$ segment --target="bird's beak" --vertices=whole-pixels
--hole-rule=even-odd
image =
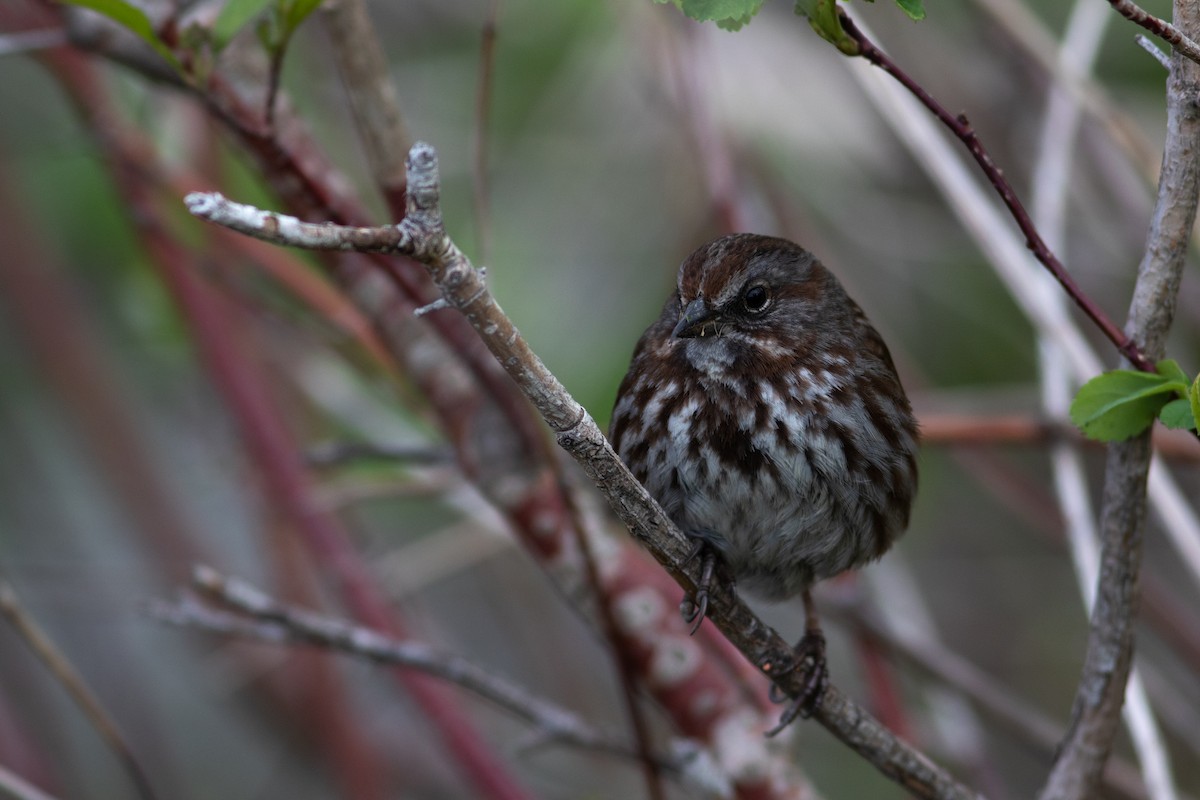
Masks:
[[[702,337],[716,334],[717,330],[716,324],[717,312],[708,308],[702,298],[696,298],[685,307],[679,320],[672,332],[672,338],[689,338]]]

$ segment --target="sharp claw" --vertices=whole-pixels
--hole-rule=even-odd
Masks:
[[[798,717],[806,719],[812,716],[819,704],[829,682],[825,653],[825,638],[819,630],[809,630],[796,646],[796,665],[793,669],[803,669],[805,673],[803,685],[800,693],[784,711],[777,725],[765,734],[769,737],[774,736],[786,728]],[[770,697],[774,702],[781,702],[783,698],[782,693],[774,683],[771,688]]]
[[[693,623],[690,631],[690,635],[694,635],[702,624],[706,615],[709,600],[707,589],[699,589],[693,599],[693,610],[691,618],[685,618],[686,622]]]
[[[709,547],[708,543],[701,539],[697,539],[684,562],[686,564],[698,557],[702,558],[701,574],[694,594],[686,597],[684,604],[681,608],[681,613],[685,622],[692,623],[690,634],[694,635],[704,621],[709,605],[709,595],[708,588],[712,581],[716,563],[716,556]]]

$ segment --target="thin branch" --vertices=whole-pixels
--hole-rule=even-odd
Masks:
[[[557,435],[557,442],[575,458],[606,497],[623,523],[685,590],[695,591],[699,565],[688,562],[689,543],[614,453],[598,426],[533,352],[493,298],[477,271],[446,234],[441,216],[436,152],[428,145],[418,142],[408,154],[409,205],[403,223],[370,233],[364,229],[348,229],[340,239],[334,226],[313,226],[231,202],[216,194],[189,194],[184,201],[194,215],[279,242],[281,229],[296,234],[291,244],[318,242],[341,249],[353,240],[373,248],[394,240],[399,251],[424,263],[449,302],[463,313],[493,354]],[[919,796],[929,798],[972,798],[978,796],[895,735],[831,685],[822,696],[813,718],[889,777]],[[803,675],[790,644],[755,616],[729,586],[711,589],[710,618],[758,669],[791,697],[803,690]],[[312,228],[323,228],[323,235],[314,237]]]
[[[1163,68],[1169,71],[1170,67],[1170,57],[1165,53],[1146,36],[1139,34],[1134,37],[1136,43],[1152,56]]]
[[[1174,50],[1189,59],[1200,64],[1200,45],[1172,24],[1150,14],[1130,0],[1108,0],[1113,8],[1123,16],[1171,45]]]
[[[1124,356],[1139,370],[1153,372],[1155,367],[1142,353],[1135,341],[1128,336],[1084,293],[1064,266],[1045,243],[1014,190],[976,134],[965,115],[952,115],[920,85],[896,64],[867,37],[844,11],[839,9],[842,24],[848,34],[858,45],[859,55],[894,78],[910,92],[954,134],[969,151],[1009,210],[1026,239],[1026,246],[1050,272],[1074,301]]]
[[[1007,218],[996,208],[960,159],[952,157],[940,132],[919,102],[879,70],[850,69],[887,120],[947,199],[948,204],[978,243],[994,269],[1036,329],[1063,345],[1070,352],[1069,367],[1078,380],[1087,380],[1103,370],[1103,363],[1072,318],[1045,301],[1044,293],[1035,290],[1043,270],[1013,234]],[[1150,470],[1149,491],[1161,525],[1195,581],[1200,582],[1200,521],[1168,470],[1160,465]]]
[[[1133,624],[1139,602],[1139,583],[1146,510],[1146,480],[1151,457],[1148,432],[1127,442],[1111,445],[1107,462],[1101,525],[1103,549],[1086,657],[1073,709],[1072,723],[1040,797],[1044,800],[1073,800],[1093,796],[1116,733],[1133,656]],[[1158,197],[1130,308],[1128,331],[1143,342],[1148,356],[1160,357],[1176,306],[1178,290],[1200,191],[1200,118],[1195,101],[1200,89],[1200,68],[1175,55],[1167,90],[1168,122]],[[1176,1],[1175,18],[1188,30],[1200,29],[1200,10],[1194,2]]]
[[[124,738],[115,722],[66,657],[21,605],[15,592],[7,581],[0,577],[0,612],[76,703],[127,772],[139,796],[145,800],[154,800],[155,795],[145,773],[133,751]]]
[[[598,729],[577,714],[537,696],[462,657],[440,651],[425,643],[394,638],[348,622],[283,604],[248,583],[225,576],[208,567],[198,566],[193,570],[193,588],[211,602],[231,610],[224,611],[210,607],[185,594],[173,602],[153,602],[148,609],[155,618],[175,626],[200,629],[211,633],[277,644],[306,644],[337,651],[382,664],[409,667],[454,684],[491,702],[536,727],[536,741],[569,744],[636,760],[642,757],[638,751],[609,734]],[[659,758],[656,766],[678,772],[679,763]]]

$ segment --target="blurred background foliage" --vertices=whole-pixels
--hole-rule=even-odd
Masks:
[[[1037,414],[1035,334],[976,246],[846,72],[850,63],[777,2],[736,35],[696,24],[649,0],[501,1],[488,132],[491,238],[484,263],[497,298],[545,361],[603,426],[635,340],[659,311],[683,255],[723,230],[717,201],[733,199],[745,228],[795,238],[817,253],[840,277],[886,337],[921,415]],[[0,57],[0,184],[17,205],[0,218],[0,270],[14,269],[13,236],[35,240],[46,261],[19,265],[44,279],[47,291],[31,297],[6,280],[0,300],[0,569],[115,715],[164,798],[351,797],[315,752],[319,737],[263,700],[264,681],[303,693],[304,656],[165,628],[142,612],[147,599],[173,594],[196,558],[276,590],[320,569],[295,548],[261,499],[260,481],[194,352],[189,331],[150,266],[91,139],[34,53]],[[1044,449],[1037,445],[931,446],[924,448],[920,499],[908,537],[863,582],[887,598],[899,572],[917,588],[946,643],[1058,720],[1066,721],[1087,627],[1061,534]],[[322,498],[337,505],[378,574],[421,637],[451,647],[618,730],[624,724],[614,676],[603,648],[449,467],[374,464],[321,471]],[[239,308],[235,335],[272,382],[279,411],[303,444],[350,439],[436,447],[412,390],[370,367],[351,342],[247,264],[213,265],[207,278]],[[1022,195],[1027,195],[1048,77],[996,15],[1019,0],[929,4],[927,22],[913,23],[889,3],[851,5],[885,47],[950,110],[964,110]],[[467,253],[478,260],[482,237],[471,205],[483,0],[371,3],[410,131],[440,150],[448,229]],[[65,798],[129,797],[129,783],[77,711],[9,630],[0,624],[0,761]],[[1066,262],[1100,305],[1122,320],[1145,235],[1152,187],[1098,126],[1084,124],[1071,180]],[[368,665],[337,661],[358,736],[386,764],[389,796],[468,797],[406,699]],[[916,739],[996,798],[1031,796],[1050,756],[983,721],[973,725],[938,714],[915,678],[904,677]],[[300,29],[287,55],[282,83],[292,103],[362,196],[375,196],[318,14]],[[1149,627],[1138,635],[1182,790],[1200,795],[1200,664]],[[1134,28],[1115,18],[1100,53],[1097,82],[1157,150],[1162,138],[1164,70],[1133,42]],[[640,796],[638,771],[604,756],[552,748],[521,755],[502,748],[538,797],[609,798]],[[191,102],[110,64],[103,71],[124,115],[152,139],[168,162],[186,158],[209,125]],[[804,768],[828,797],[896,797],[899,793],[813,725],[800,725],[794,748]],[[1144,569],[1173,603],[1178,627],[1196,640],[1200,596],[1152,520]],[[1200,283],[1189,269],[1169,353],[1192,373],[1200,366]],[[238,199],[271,204],[237,148],[223,147],[204,169]],[[852,647],[834,625],[831,662],[835,680],[853,695],[863,690]],[[522,726],[481,703],[466,701],[494,742],[518,741]],[[1073,3],[1055,0],[1019,6],[1056,38]],[[151,530],[131,499],[167,507],[174,529]],[[713,149],[728,158],[732,193],[713,198]],[[158,484],[121,494],[131,460],[149,468]],[[772,608],[768,618],[791,636],[801,627],[797,608]],[[1195,452],[1175,469],[1193,499],[1200,491]],[[30,342],[38,334],[65,349],[61,357]],[[1098,495],[1102,452],[1088,455]],[[1148,11],[1169,16],[1169,3],[1146,1]],[[121,426],[101,414],[112,398]]]

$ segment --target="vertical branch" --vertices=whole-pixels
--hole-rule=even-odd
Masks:
[[[371,173],[383,194],[394,222],[402,219],[404,211],[405,179],[404,157],[411,144],[385,57],[364,0],[339,0],[324,5],[323,18],[333,45],[333,51],[360,138],[365,149]]]
[[[1149,431],[1137,438],[1109,446],[1101,523],[1102,546],[1101,567],[1084,666],[1075,700],[1071,725],[1040,797],[1044,800],[1072,800],[1094,796],[1118,723],[1133,654],[1133,623],[1139,599],[1139,576],[1146,507],[1146,481],[1150,457]],[[1175,53],[1167,89],[1168,124],[1157,200],[1125,330],[1131,339],[1141,342],[1147,358],[1161,358],[1167,332],[1173,319],[1179,285],[1200,190],[1200,110],[1195,102],[1200,91],[1200,66]],[[1175,0],[1175,21],[1185,34],[1200,30],[1200,10],[1195,3]]]
[[[1056,80],[1048,90],[1043,121],[1040,152],[1033,173],[1032,217],[1052,247],[1065,259],[1067,187],[1074,161],[1072,149],[1077,138],[1082,107]],[[1058,500],[1086,613],[1093,612],[1093,592],[1099,572],[1099,544],[1082,455],[1077,444],[1062,440],[1051,444],[1050,453]],[[1152,796],[1159,800],[1174,800],[1177,794],[1171,773],[1170,761],[1140,675],[1135,668],[1130,673],[1124,719]],[[1056,76],[1078,80],[1091,71],[1108,22],[1114,17],[1107,10],[1089,0],[1077,0],[1058,52]],[[1078,384],[1073,384],[1066,366],[1067,355],[1052,337],[1039,335],[1039,362],[1044,406],[1050,419],[1068,421],[1069,402]],[[1066,314],[1066,299],[1044,275],[1041,283],[1047,298],[1062,314]]]

